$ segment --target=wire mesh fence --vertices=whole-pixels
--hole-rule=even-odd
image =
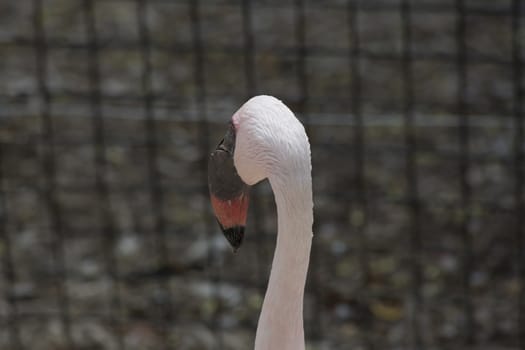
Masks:
[[[1,260],[0,349],[251,349],[275,243],[276,220],[272,194],[267,183],[255,188],[244,246],[233,256],[214,221],[208,201],[206,178],[207,156],[223,133],[231,114],[250,96],[263,93],[280,97],[305,124],[312,146],[315,213],[315,235],[305,302],[305,331],[309,349],[512,349],[525,348],[524,170],[522,1],[518,0],[492,2],[468,0],[281,1],[219,0],[37,0],[0,3],[0,254]]]

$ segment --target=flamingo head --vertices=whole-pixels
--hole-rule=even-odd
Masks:
[[[214,151],[210,155],[208,167],[208,178],[211,201],[217,220],[227,239],[235,250],[241,245],[243,239],[249,200],[249,187],[266,178],[276,182],[286,178],[301,178],[297,174],[309,173],[311,168],[303,169],[300,165],[311,163],[302,161],[306,153],[309,158],[309,144],[302,125],[288,108],[280,101],[272,96],[255,96],[248,101],[233,115],[225,136]],[[308,153],[304,152],[306,146]]]

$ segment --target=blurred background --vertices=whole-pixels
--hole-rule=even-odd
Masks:
[[[245,100],[256,94],[272,94],[285,102],[305,124],[312,144],[315,213],[314,242],[305,302],[305,327],[309,349],[525,349],[525,309],[523,61],[525,46],[522,1],[442,0],[294,0],[30,0],[0,2],[0,349],[251,349],[275,245],[276,213],[272,194],[267,182],[254,188],[245,243],[234,255],[213,218],[207,192],[207,156],[223,136],[228,119]]]

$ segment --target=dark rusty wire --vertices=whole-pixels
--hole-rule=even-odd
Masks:
[[[351,161],[354,169],[352,176],[352,191],[354,195],[348,199],[348,218],[352,233],[356,235],[360,248],[357,254],[361,273],[359,290],[361,302],[367,303],[366,290],[371,280],[369,256],[369,247],[366,236],[368,215],[367,190],[365,179],[365,152],[369,152],[366,147],[366,143],[362,109],[362,70],[361,66],[363,58],[360,31],[360,14],[362,10],[362,1],[348,1],[347,13],[348,17],[349,44],[350,50],[348,54],[349,60],[349,72],[351,77],[350,96],[351,106],[355,121],[353,128],[353,140],[352,145],[353,149]],[[364,331],[363,341],[367,350],[375,349],[373,342]],[[369,322],[362,322],[363,329],[369,326]]]
[[[145,136],[145,141],[147,145],[147,160],[150,206],[154,220],[154,243],[157,267],[161,271],[170,265],[166,233],[166,226],[164,208],[164,199],[159,168],[159,151],[157,143],[158,133],[155,117],[152,82],[151,41],[147,20],[148,16],[148,3],[144,0],[136,0],[136,17],[138,25],[141,57],[141,85],[143,97]],[[171,324],[174,317],[174,312],[172,302],[173,296],[169,280],[158,279],[159,289],[161,293],[161,299],[158,304],[158,313],[160,317],[159,330],[161,335],[163,349],[172,349],[168,338]]]
[[[302,119],[311,144],[315,142],[315,129],[311,127],[309,122],[311,118],[308,112],[309,94],[308,57],[309,59],[308,45],[306,35],[306,5],[304,0],[294,0],[293,7],[294,34],[296,45],[296,75],[298,96],[295,108],[298,117]],[[310,322],[306,324],[307,329],[312,338],[321,338],[324,331],[324,321],[322,312],[324,301],[324,294],[322,288],[324,284],[320,268],[323,263],[321,254],[319,254],[320,247],[314,239],[311,250],[311,260],[310,279],[312,280],[311,289],[315,296],[315,301],[313,305],[315,317]],[[316,232],[317,221],[314,219],[313,231]]]
[[[65,255],[65,234],[62,223],[62,213],[56,190],[56,164],[57,158],[54,145],[55,133],[52,116],[52,104],[48,87],[48,74],[47,61],[48,49],[46,41],[46,33],[43,20],[43,5],[41,0],[33,0],[33,25],[36,72],[36,77],[38,92],[40,99],[40,114],[42,133],[42,171],[44,179],[44,185],[42,189],[42,195],[46,206],[48,217],[54,233],[50,247],[55,277],[54,281],[56,292],[56,306],[59,311],[59,316],[64,333],[66,346],[70,349],[76,349],[72,337],[71,325],[70,304],[66,285],[67,279],[67,269]]]
[[[411,343],[410,345],[412,349],[419,349],[423,348],[421,331],[422,321],[422,300],[421,289],[423,284],[421,268],[421,247],[420,202],[418,190],[418,171],[416,163],[417,149],[416,132],[414,124],[414,88],[412,46],[412,6],[410,0],[403,0],[401,4],[402,30],[402,53],[403,57],[402,61],[403,101],[404,129],[406,150],[405,173],[407,193],[407,204],[410,220],[408,231],[409,235],[410,256],[409,260],[411,277],[411,298],[410,323]]]
[[[109,320],[115,331],[119,349],[124,349],[122,318],[123,310],[119,274],[119,268],[115,253],[117,233],[114,221],[114,214],[111,207],[110,190],[107,180],[108,174],[107,148],[103,112],[102,107],[98,37],[95,22],[95,3],[90,0],[84,0],[83,8],[86,36],[88,44],[88,72],[91,96],[90,101],[93,133],[95,190],[98,197],[98,206],[102,236],[100,240],[101,250],[104,255],[107,273],[112,283],[108,294],[109,304]]]
[[[525,349],[525,255],[524,251],[525,247],[525,219],[524,221],[525,210],[524,189],[525,185],[524,156],[523,148],[524,142],[524,128],[523,99],[524,95],[523,82],[522,45],[522,38],[523,34],[521,14],[523,10],[523,2],[520,0],[513,0],[511,5],[512,7],[512,52],[513,63],[511,72],[513,84],[514,130],[514,165],[514,172],[515,232],[516,252],[516,273],[519,284],[519,291],[517,294],[517,314],[518,336],[518,345],[519,349]]]
[[[412,55],[413,59],[419,61],[450,63],[457,63],[456,53],[426,50],[422,51],[413,50]],[[361,47],[360,52],[360,58],[372,61],[391,61],[402,60],[402,53],[388,50],[376,49]],[[297,57],[298,48],[294,46],[259,44],[257,54],[281,57]],[[469,63],[490,64],[506,67],[512,64],[512,59],[495,55],[473,52],[469,54]],[[109,51],[116,50],[135,51],[141,43],[124,37],[117,40],[103,41],[99,43],[99,49]],[[152,41],[150,45],[150,49],[160,52],[188,54],[194,53],[192,45],[187,43],[161,43]],[[342,48],[332,48],[309,45],[305,47],[310,57],[321,57],[346,58],[349,50]],[[86,50],[85,43],[67,39],[55,38],[49,38],[46,46],[50,49]],[[240,45],[214,43],[206,46],[206,52],[210,54],[234,54],[241,55],[244,51],[244,47]],[[34,47],[36,44],[33,38],[19,37],[14,37],[7,40],[0,38],[0,46],[9,47]]]
[[[241,5],[242,7],[242,15],[244,54],[243,53],[244,63],[244,71],[246,91],[245,99],[247,100],[253,96],[258,95],[257,78],[257,66],[255,61],[256,55],[256,44],[253,29],[253,0],[243,0]],[[257,246],[263,247],[264,240],[266,232],[263,220],[265,216],[265,208],[261,202],[262,197],[260,187],[255,187],[250,189],[250,205],[253,209],[253,220],[254,234]],[[254,276],[257,281],[263,281],[267,279],[266,268],[263,264],[267,259],[264,249],[256,249],[255,270]]]
[[[201,179],[202,183],[207,183],[207,156],[210,152],[209,131],[207,107],[206,75],[205,62],[205,56],[206,52],[202,37],[201,10],[201,2],[198,0],[188,0],[189,16],[191,21],[192,39],[192,52],[194,56],[194,66],[193,77],[195,86],[194,101],[197,107],[199,132],[198,140],[200,152],[203,157],[200,168],[201,172]],[[214,287],[214,297],[217,307],[209,321],[210,327],[216,337],[216,344],[217,348],[222,349],[224,345],[223,335],[220,329],[219,318],[222,308],[218,289],[222,282],[221,274],[210,274],[209,278]],[[208,245],[207,263],[213,267],[217,258],[212,242],[215,222],[211,219],[211,215],[207,215],[205,219],[205,227],[209,244]],[[207,188],[203,191],[203,198],[207,198],[208,193]],[[203,211],[206,212],[207,203],[203,203]]]
[[[508,16],[512,15],[512,9],[499,3],[488,3],[478,4],[474,3],[468,5],[467,9],[469,13],[476,15],[493,16]],[[360,0],[351,0],[347,3],[351,5],[360,4],[360,11],[365,12],[395,12],[399,11],[398,3],[387,0],[368,2],[363,2]],[[453,13],[456,9],[452,2],[414,2],[413,13]],[[287,8],[290,6],[290,2],[285,2],[278,0],[261,0],[254,3],[254,8],[276,8],[274,9]],[[316,9],[343,9],[346,7],[345,3],[337,2],[312,2],[307,5]],[[216,0],[207,4],[210,6],[225,6],[230,7],[239,5],[239,0]],[[148,0],[153,3],[172,2],[183,3],[185,0]],[[136,0],[94,0],[92,1],[103,2],[111,1],[118,2],[128,2]]]
[[[10,347],[14,350],[18,350],[23,348],[20,336],[19,321],[19,313],[15,293],[14,294],[16,279],[16,275],[13,257],[12,242],[8,226],[8,219],[9,213],[6,187],[7,183],[5,179],[4,170],[4,144],[0,143],[0,241],[3,247],[4,251],[2,255],[2,259],[3,271],[6,284],[4,292],[4,299],[7,307],[5,321],[9,334],[9,341]]]
[[[461,237],[463,246],[462,259],[463,274],[462,279],[463,295],[462,300],[465,323],[465,328],[464,337],[466,345],[473,345],[475,340],[474,313],[472,297],[471,276],[473,268],[473,263],[472,241],[470,229],[471,213],[471,199],[472,193],[469,181],[470,159],[470,121],[468,109],[467,95],[468,73],[466,26],[467,15],[464,0],[456,0],[456,31],[457,59],[457,97],[458,131],[458,142],[460,155],[459,160],[459,190],[460,196],[458,212],[457,216],[459,233]]]

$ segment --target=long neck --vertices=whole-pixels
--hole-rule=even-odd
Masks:
[[[277,206],[278,222],[278,229],[277,242],[267,291],[264,300],[256,334],[255,349],[260,350],[280,349],[287,350],[301,350],[305,348],[303,324],[303,299],[312,239],[313,208],[311,178],[309,169],[298,178],[269,178],[274,194]]]

